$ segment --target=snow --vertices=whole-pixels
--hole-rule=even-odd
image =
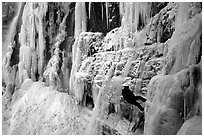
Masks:
[[[8,130],[10,135],[11,134],[19,135],[26,134],[67,134],[71,135],[72,134],[82,134],[84,130],[79,130],[79,127],[82,126],[79,120],[80,118],[79,114],[80,114],[79,108],[77,107],[73,98],[64,93],[60,93],[48,87],[45,87],[43,83],[39,82],[34,82],[31,86],[19,99],[12,107],[12,115],[10,121],[10,127]]]

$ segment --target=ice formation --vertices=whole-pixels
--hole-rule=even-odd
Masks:
[[[75,37],[77,37],[81,32],[85,32],[87,28],[86,29],[87,18],[85,6],[85,3],[83,2],[78,2],[76,3],[75,18]]]
[[[10,134],[20,133],[25,134],[38,134],[50,133],[57,134],[62,133],[79,134],[189,134],[190,129],[198,124],[198,128],[193,128],[192,133],[200,134],[200,128],[202,116],[202,97],[201,99],[202,80],[201,76],[202,72],[202,31],[202,3],[162,3],[140,2],[121,2],[114,7],[113,3],[108,2],[102,3],[83,2],[69,3],[41,3],[30,2],[23,4],[19,4],[18,10],[10,29],[15,32],[18,21],[16,20],[22,19],[19,29],[18,40],[13,40],[16,35],[12,33],[8,48],[8,52],[3,61],[4,81],[6,85],[4,98],[11,95],[8,91],[12,93],[15,84],[17,90],[14,92]],[[138,109],[125,101],[121,94],[124,83],[128,85],[131,91],[135,94],[146,96],[147,100],[145,104],[140,103],[146,108],[144,114],[145,118],[144,125],[140,125],[136,133],[130,132],[126,127],[133,127],[138,121]],[[27,127],[20,131],[16,125],[25,126],[15,118],[24,119],[28,118],[31,122],[33,118],[32,112],[35,108],[41,112],[36,111],[34,114],[39,115],[43,112],[44,118],[40,117],[30,124],[26,123],[35,130],[29,130],[31,127]],[[59,122],[66,125],[66,129],[61,130],[56,127],[42,127],[43,131],[37,126],[42,126],[44,121],[37,121],[42,120],[52,119],[47,123],[50,125],[55,124],[53,116],[64,120]],[[83,111],[84,107],[89,108],[91,112],[89,121],[81,122],[81,117],[86,116]],[[117,28],[112,19],[119,17],[121,22],[121,26]],[[99,29],[104,26],[108,28],[102,33],[98,32],[85,32]],[[18,55],[19,61],[12,62],[14,53]],[[77,131],[79,126],[85,127],[82,132]],[[99,5],[102,10],[93,9]],[[86,101],[87,96],[93,101]],[[114,111],[109,111],[112,104]],[[25,114],[25,118],[21,115],[20,111]],[[159,6],[164,6],[157,9],[154,5]],[[68,94],[60,93],[57,91],[69,93]],[[88,107],[91,102],[93,107]],[[71,123],[73,118],[76,123]],[[48,132],[51,128],[54,132]],[[19,11],[23,11],[22,16]],[[70,38],[75,42],[70,42]],[[47,111],[46,106],[50,106]],[[104,23],[103,26],[99,22]],[[110,28],[114,28],[110,32]],[[71,103],[74,108],[71,108]],[[36,100],[40,102],[35,103]]]
[[[43,18],[45,15],[47,11],[47,3],[38,3],[40,4],[34,3],[26,3],[22,17],[22,21],[21,30],[20,34],[19,39],[21,45],[20,50],[20,62],[23,63],[23,68],[26,69],[27,72],[30,76],[31,70],[35,70],[36,67],[41,78],[44,70],[45,61],[44,63],[45,42],[43,28]],[[34,52],[37,51],[39,59],[37,60],[31,58],[36,56],[31,56],[33,51]],[[39,37],[37,38],[35,38],[36,33],[37,33]],[[31,64],[31,61],[36,61],[39,63],[32,62]],[[33,74],[33,78],[35,79],[35,74]],[[37,71],[31,71],[34,73]],[[39,65],[37,66],[32,66],[34,65]]]
[[[19,20],[20,16],[20,13],[23,8],[23,4],[24,3],[20,2],[19,1],[16,14],[13,20],[11,26],[10,24],[10,29],[7,35],[7,39],[6,42],[8,42],[4,44],[9,45],[11,43],[13,43],[14,37],[16,33],[17,27],[18,24],[17,24]]]
[[[150,13],[151,3],[139,2],[121,2],[120,5],[120,13],[123,19],[122,22],[122,26],[125,26],[125,28],[130,29],[130,32],[133,33],[138,31],[139,23],[139,22],[143,22],[145,26],[148,22],[150,17]]]

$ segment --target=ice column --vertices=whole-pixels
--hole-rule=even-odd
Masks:
[[[45,3],[39,3],[39,5],[36,10],[36,15],[38,19],[39,23],[38,21],[39,24],[38,25],[39,31],[38,29],[39,39],[39,48],[38,46],[39,56],[38,69],[40,77],[42,77],[44,65],[44,57],[45,43],[43,29],[43,17],[46,13],[47,9],[47,4]]]

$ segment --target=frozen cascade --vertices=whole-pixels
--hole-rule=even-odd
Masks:
[[[63,66],[60,65],[64,58],[62,57],[61,59],[60,55],[64,56],[62,51],[60,49],[60,45],[64,40],[67,34],[65,30],[66,26],[65,27],[66,21],[68,14],[66,14],[63,18],[61,23],[60,24],[57,35],[55,38],[54,48],[54,53],[50,60],[49,61],[46,67],[46,69],[43,74],[43,75],[46,79],[47,77],[46,82],[49,85],[47,86],[52,86],[53,88],[57,88],[59,90],[65,90],[63,86],[62,79],[62,73],[64,73],[65,75],[64,77],[66,77],[66,73],[63,68],[65,66],[61,65]]]
[[[19,2],[17,6],[17,12],[10,25],[8,33],[6,35],[6,40],[4,44],[5,44],[7,48],[7,52],[5,56],[4,55],[3,51],[2,54],[2,58],[4,58],[2,64],[3,68],[2,68],[5,73],[2,74],[3,81],[7,84],[11,82],[13,82],[16,80],[12,80],[12,79],[9,73],[12,73],[10,72],[13,68],[13,73],[16,69],[15,70],[16,66],[15,64],[13,67],[9,65],[11,65],[12,58],[11,58],[14,53],[14,49],[18,42],[19,41],[15,41],[14,37],[16,36],[14,35],[18,35],[17,32],[18,32],[17,28],[19,23],[20,17],[22,15],[20,15],[23,10],[24,6],[24,3],[20,2]]]
[[[23,64],[23,67],[27,72],[29,76],[32,75],[32,79],[36,79],[33,73],[34,71],[34,74],[37,67],[38,69],[39,76],[42,77],[44,66],[44,56],[45,44],[43,28],[43,21],[42,23],[43,17],[44,17],[47,10],[47,3],[41,3],[37,5],[39,7],[35,8],[34,8],[36,5],[36,3],[26,3],[23,14],[22,18],[22,22],[21,31],[19,35],[19,40],[21,45],[20,50],[20,60]],[[35,49],[39,54],[38,53],[39,57],[38,63],[35,63],[31,61],[38,61],[32,58],[37,56],[32,56],[32,52],[35,52]],[[35,39],[35,33],[38,33],[38,39]],[[37,44],[36,46],[35,41],[38,40]],[[36,65],[38,64],[38,67],[32,65]],[[21,73],[23,72],[18,72]]]
[[[26,80],[35,81],[34,83],[42,83],[42,87],[47,86],[56,93],[64,92],[63,82],[70,83],[66,90],[68,94],[60,93],[63,97],[67,96],[69,97],[74,96],[75,101],[82,106],[76,106],[80,113],[80,119],[76,118],[77,121],[68,120],[63,118],[63,122],[73,124],[66,133],[81,134],[149,134],[177,134],[185,119],[188,127],[188,118],[195,115],[201,118],[201,95],[202,83],[199,76],[202,73],[200,59],[202,55],[201,49],[202,43],[201,39],[202,35],[201,28],[202,19],[200,11],[195,7],[200,7],[201,2],[197,4],[191,3],[160,3],[156,3],[154,8],[150,2],[122,2],[115,4],[109,2],[97,3],[91,3],[79,2],[65,5],[65,3],[33,3],[19,4],[20,9],[24,11],[21,17],[19,10],[12,22],[11,28],[16,28],[17,20],[22,17],[22,22],[20,29],[19,37],[20,46],[15,49],[18,54],[20,60],[16,66],[18,71],[15,75],[12,69],[8,69],[8,73],[15,76],[14,77],[20,92]],[[131,92],[144,95],[147,99],[147,104],[145,104],[145,121],[144,126],[134,133],[126,130],[127,125],[133,126],[133,122],[137,116],[132,115],[137,109],[129,104],[121,96],[122,84],[128,82]],[[113,24],[115,18],[121,18],[121,27],[116,28],[107,33],[105,37],[102,33],[95,33],[101,25],[105,27],[104,33],[115,27]],[[16,48],[15,43],[11,43],[8,48],[9,52],[5,61],[4,66],[9,66],[9,61],[12,56],[12,46]],[[60,113],[57,108],[64,108],[64,100],[59,96],[59,102],[51,109],[56,113]],[[81,111],[86,106],[91,109],[92,105],[94,105],[93,111],[89,110],[90,121],[84,118],[85,112]],[[23,130],[18,132],[24,134],[34,134],[37,127],[31,127],[33,132],[29,133]],[[91,102],[84,102],[85,95],[90,98]],[[150,23],[150,10],[155,13],[152,18]],[[61,128],[55,127],[60,132],[54,132],[58,134],[62,133]],[[81,124],[81,117],[88,121]],[[156,9],[159,4],[163,4],[164,7]],[[35,95],[27,92],[25,97]],[[31,104],[31,109],[35,109],[35,105]],[[66,71],[71,68],[71,75]],[[75,40],[74,44],[69,41],[70,39]],[[94,32],[85,32],[88,30],[94,30]],[[166,37],[161,43],[161,37]],[[70,130],[80,130],[75,133]],[[51,115],[49,111],[44,115]],[[102,11],[95,8],[99,6]],[[7,84],[6,89],[8,89],[10,84]],[[73,29],[71,33],[69,31],[71,27]],[[74,112],[69,114],[75,116]],[[18,97],[19,92],[15,92]],[[16,130],[16,126],[11,126]],[[102,22],[97,24],[98,20]],[[64,80],[65,77],[70,80]],[[79,122],[79,128],[76,126]],[[48,133],[44,131],[39,133]],[[15,33],[11,38],[15,37]],[[52,103],[52,99],[48,104]],[[44,126],[44,130],[48,128]]]
[[[44,58],[45,54],[44,56],[45,44],[44,34],[43,30],[44,32],[43,27],[43,18],[45,15],[47,11],[47,4],[45,3],[41,3],[37,9],[36,10],[36,16],[39,18],[36,20],[40,21],[38,23],[40,24],[38,24],[39,26],[38,27],[39,31],[38,29],[39,33],[38,31],[39,37],[39,48],[38,46],[39,54],[39,58],[38,69],[40,77],[42,78],[43,71],[45,63],[44,65]]]
[[[16,34],[16,30],[19,18],[20,13],[23,7],[23,3],[21,2],[17,3],[18,5],[17,12],[10,26],[10,28],[6,38],[7,38],[5,44],[8,45],[11,43],[13,43],[14,37]]]
[[[110,78],[112,77],[108,75],[106,79],[103,82],[102,87],[101,87],[97,96],[95,105],[93,109],[93,113],[91,117],[91,120],[89,122],[85,131],[85,135],[96,135],[98,130],[97,127],[98,129],[97,122],[98,118],[100,118],[103,113],[104,110],[103,109],[104,101],[102,99],[104,95],[105,91],[107,91],[107,90],[112,78]],[[107,74],[111,74],[110,72]]]

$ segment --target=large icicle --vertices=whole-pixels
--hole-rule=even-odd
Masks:
[[[77,2],[75,8],[75,39],[81,32],[85,32],[87,28],[87,24],[86,26],[87,21],[86,10],[85,2]],[[90,15],[90,10],[89,13]]]
[[[103,10],[103,3],[101,3],[101,7],[102,11],[101,10],[102,14],[102,21],[103,19],[103,15],[104,17],[103,13],[104,15]]]
[[[82,32],[86,32],[87,27],[86,23],[87,25],[87,21],[86,10],[85,2],[82,2],[81,5],[81,9],[83,10],[81,10],[82,24]]]
[[[106,15],[107,25],[107,29],[109,24],[108,9],[108,2],[106,2]]]
[[[75,11],[75,37],[76,37],[80,34],[81,28],[81,22],[82,24],[81,19],[81,9],[82,11],[81,7],[81,3],[80,2],[76,2]]]
[[[31,55],[32,51],[30,47],[30,29],[31,27],[30,18],[29,16],[32,10],[30,10],[32,3],[26,3],[26,5],[25,5],[22,17],[22,23],[21,30],[19,36],[19,41],[21,45],[19,52],[19,58],[20,60],[18,65],[19,71],[19,84],[21,85],[24,79],[23,76],[26,72],[24,71],[27,71],[27,75],[30,75],[31,65]]]
[[[73,51],[72,54],[72,62],[73,62],[71,71],[70,80],[70,84],[69,82],[70,88],[70,90],[71,94],[75,94],[74,82],[75,80],[75,75],[79,70],[79,68],[81,64],[81,57],[80,44],[82,44],[82,40],[79,35],[80,35],[81,32],[85,32],[87,28],[86,23],[87,23],[86,10],[85,2],[77,2],[75,8],[75,38],[76,38],[75,42],[72,46]],[[89,3],[89,15],[90,17],[91,7],[91,3]]]
[[[91,6],[92,2],[89,2],[89,20],[91,16]]]
[[[31,2],[30,7],[30,12],[31,10],[30,20],[29,18],[31,26],[30,37],[30,46],[34,52],[35,48],[35,16],[33,12],[33,5]]]

